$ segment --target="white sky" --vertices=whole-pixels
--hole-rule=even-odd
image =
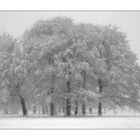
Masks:
[[[23,12],[14,11],[10,12],[2,12],[1,10],[0,15],[0,31],[3,32],[5,31],[10,33],[11,34],[16,37],[20,37],[24,32],[26,30],[36,21],[40,19],[48,19],[53,17],[60,16],[70,17],[76,22],[86,22],[96,24],[110,24],[119,26],[121,30],[122,31],[126,33],[128,38],[126,39],[130,40],[130,46],[135,53],[137,54],[139,61],[138,61],[140,65],[140,12],[57,12],[43,12],[39,11],[33,12],[29,11]]]

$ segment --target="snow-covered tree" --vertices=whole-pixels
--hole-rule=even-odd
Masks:
[[[45,101],[49,96],[50,100],[51,100],[54,95],[55,97],[56,83],[56,82],[60,74],[58,71],[59,69],[59,60],[57,56],[61,51],[65,50],[69,42],[68,41],[68,37],[67,37],[69,33],[71,28],[73,25],[71,20],[66,18],[56,18],[56,19],[44,21],[39,21],[35,24],[34,24],[32,28],[26,32],[25,33],[23,37],[23,44],[24,48],[23,48],[27,54],[36,66],[37,67],[34,73],[36,75],[37,79],[36,81],[35,79],[36,85],[36,86],[39,90],[41,96],[44,97]],[[53,115],[54,109],[52,109],[54,105],[53,106],[53,102],[50,103],[51,109],[49,110],[52,110],[51,113]]]
[[[26,65],[28,65],[24,59],[23,60],[23,56],[19,42],[11,37],[10,35],[6,34],[2,34],[0,37],[0,46],[1,52],[0,61],[0,77],[2,88],[6,90],[9,98],[7,99],[14,99],[14,102],[16,102],[16,100],[19,100],[23,112],[23,116],[27,114],[26,102],[24,98],[25,94],[24,94],[23,90],[26,84],[26,80],[28,77],[28,73],[26,69]]]
[[[131,50],[125,34],[120,31],[119,28],[112,26],[108,25],[110,26],[95,26],[95,32],[92,34],[96,34],[96,38],[94,46],[96,49],[96,60],[93,62],[97,63],[97,65],[93,65],[93,71],[96,77],[98,89],[99,89],[98,93],[100,94],[98,106],[98,115],[101,116],[102,114],[102,103],[107,106],[111,108],[113,103],[114,104],[121,107],[126,106],[139,109],[139,87],[137,78],[138,74],[138,65],[136,62],[136,57],[134,53]]]
[[[132,108],[139,109],[139,67],[136,61],[136,56],[131,50],[125,34],[120,31],[119,28],[112,26],[103,26],[88,24],[81,24],[75,25],[70,19],[66,18],[55,18],[50,20],[41,20],[35,23],[32,28],[26,31],[23,37],[23,50],[28,60],[30,65],[33,67],[32,71],[37,97],[41,98],[41,103],[45,105],[49,98],[51,114],[52,116],[54,113],[54,108],[53,99],[57,97],[61,97],[66,100],[65,104],[66,116],[70,116],[73,102],[75,99],[75,114],[79,113],[78,112],[78,100],[81,100],[82,104],[82,115],[86,114],[86,105],[89,101],[89,98],[93,100],[94,107],[96,107],[98,111],[98,115],[101,116],[102,114],[102,107],[110,109],[116,108],[117,106],[122,107],[128,106]],[[57,104],[59,104],[59,100],[57,100]]]

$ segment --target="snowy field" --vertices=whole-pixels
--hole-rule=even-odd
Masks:
[[[140,129],[140,117],[96,117],[78,118],[48,118],[30,117],[25,118],[17,117],[19,118],[13,117],[1,117],[0,120],[0,129]]]

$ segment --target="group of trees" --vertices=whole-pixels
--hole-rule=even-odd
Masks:
[[[86,115],[86,107],[90,104],[97,112],[98,116],[102,116],[103,108],[110,110],[126,107],[136,110],[140,110],[140,100],[139,96],[140,80],[140,68],[136,61],[137,61],[135,54],[131,51],[126,35],[119,30],[116,26],[109,25],[105,26],[89,24],[74,24],[72,20],[68,18],[62,18],[58,17],[50,20],[39,20],[28,30],[24,33],[21,39],[15,39],[11,36],[7,34],[2,34],[0,37],[0,97],[0,103],[2,104],[11,102],[19,104],[24,115],[27,115],[29,110],[32,110],[36,114],[38,104],[42,107],[42,113],[46,114],[46,106],[49,108],[51,116],[55,114],[55,109],[62,108],[66,116],[77,115],[80,107],[82,111],[82,115]]]

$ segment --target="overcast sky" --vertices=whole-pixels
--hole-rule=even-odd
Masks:
[[[27,12],[0,12],[0,31],[3,32],[8,32],[14,36],[16,37],[20,37],[24,32],[26,30],[31,27],[32,24],[36,21],[40,19],[48,19],[53,17],[60,16],[70,17],[76,22],[86,22],[96,24],[101,24],[105,25],[108,24],[117,25],[121,30],[127,34],[127,39],[130,40],[130,45],[133,51],[137,54],[139,61],[138,61],[140,65],[140,12],[57,12],[29,12],[25,11]]]

